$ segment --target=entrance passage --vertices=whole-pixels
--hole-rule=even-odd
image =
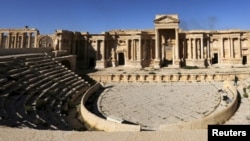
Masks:
[[[217,64],[218,62],[218,53],[214,53],[213,57],[214,56],[212,59],[212,64]]]
[[[118,53],[118,65],[125,65],[124,53]]]
[[[242,63],[243,65],[247,64],[247,56],[243,56]]]

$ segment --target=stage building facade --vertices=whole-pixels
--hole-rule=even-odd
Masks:
[[[86,68],[90,67],[95,68],[104,68],[120,66],[138,68],[151,67],[155,68],[168,67],[196,66],[203,67],[209,67],[215,65],[245,65],[250,64],[250,31],[244,30],[190,30],[186,31],[179,28],[180,21],[177,14],[173,14],[171,15],[156,15],[154,22],[155,29],[145,30],[114,30],[108,31],[98,34],[92,34],[87,32],[83,32],[63,30],[55,30],[54,34],[46,35],[41,35],[37,29],[28,27],[8,29],[0,29],[0,48],[50,48],[55,51],[63,51],[67,54],[72,54],[77,55],[77,60],[79,67]]]

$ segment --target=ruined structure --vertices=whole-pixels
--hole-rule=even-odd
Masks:
[[[0,42],[1,48],[20,48],[43,47],[50,47],[55,50],[66,50],[68,54],[72,54],[77,55],[77,60],[82,67],[90,67],[103,68],[120,66],[141,68],[148,67],[160,68],[161,67],[172,67],[191,66],[208,67],[215,64],[220,64],[242,65],[249,64],[250,60],[249,54],[250,46],[250,31],[240,30],[225,30],[221,31],[209,30],[194,30],[186,31],[179,28],[180,21],[177,15],[156,15],[154,22],[155,28],[151,30],[113,30],[101,33],[102,34],[91,34],[87,32],[75,32],[64,30],[56,30],[54,34],[50,35],[40,35],[38,30],[26,27],[22,29],[0,29]]]

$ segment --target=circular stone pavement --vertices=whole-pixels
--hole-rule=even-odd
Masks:
[[[105,89],[102,93],[98,100],[98,108],[101,113],[106,117],[111,117],[114,119],[122,119],[122,120],[141,125],[143,130],[157,130],[161,124],[170,124],[177,123],[183,121],[185,122],[200,118],[210,114],[219,106],[220,102],[221,96],[217,91],[222,88],[223,82],[169,82],[167,83],[109,83],[104,85]]]

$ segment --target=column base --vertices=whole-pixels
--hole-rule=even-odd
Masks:
[[[161,64],[160,66],[161,61],[159,60],[154,60],[154,66],[153,64],[154,68],[159,69],[157,68],[161,68]]]
[[[117,62],[114,58],[111,62],[111,66],[114,67],[118,66],[117,65]]]
[[[180,66],[180,63],[182,63],[180,59],[176,59],[173,61],[173,65],[176,66]]]
[[[96,65],[95,68],[100,69],[106,68],[106,61],[104,60],[100,60],[102,61],[96,61]]]

